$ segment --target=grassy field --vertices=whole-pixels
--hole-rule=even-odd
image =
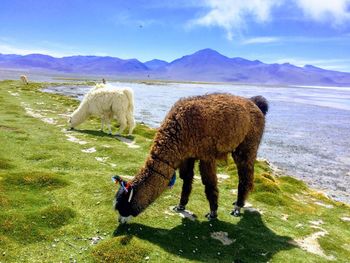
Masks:
[[[208,222],[204,216],[209,209],[200,180],[196,177],[188,209],[198,215],[195,221],[173,212],[170,207],[178,203],[182,180],[176,182],[174,189],[166,191],[152,206],[126,226],[118,226],[112,204],[116,187],[111,180],[113,173],[128,177],[135,174],[143,164],[152,141],[155,131],[143,125],[138,125],[132,138],[118,139],[99,131],[99,120],[92,118],[75,131],[66,131],[67,115],[79,104],[75,100],[61,96],[39,92],[44,83],[23,85],[15,81],[1,81],[0,86],[0,262],[200,262],[350,262],[350,209],[347,205],[333,201],[321,194],[308,188],[303,182],[284,176],[276,177],[265,162],[256,162],[255,189],[249,198],[250,205],[238,219],[229,215],[237,190],[237,173],[232,161],[219,164],[220,182],[219,219]]]

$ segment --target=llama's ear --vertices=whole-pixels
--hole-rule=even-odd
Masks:
[[[118,177],[121,178],[118,176],[116,175],[111,177],[113,183],[118,184]]]
[[[123,180],[120,176],[116,175],[114,176],[112,176],[112,181],[116,184],[120,184],[120,185],[125,192],[129,192],[129,188],[131,187],[128,182]]]

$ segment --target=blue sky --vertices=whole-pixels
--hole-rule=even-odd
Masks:
[[[8,54],[13,53],[19,54],[42,53],[59,57],[73,55],[103,55],[124,58],[136,58],[143,62],[156,58],[169,61],[204,48],[212,48],[229,57],[242,57],[253,60],[258,59],[267,63],[281,63],[288,62],[298,65],[311,64],[325,68],[350,72],[350,0],[176,0],[108,0],[57,0],[53,1],[35,0],[0,0],[0,53]]]

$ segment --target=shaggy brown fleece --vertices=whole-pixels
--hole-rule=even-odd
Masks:
[[[239,178],[238,197],[236,204],[239,214],[239,207],[243,207],[245,199],[253,186],[254,162],[265,125],[265,115],[268,109],[267,101],[263,97],[259,96],[248,99],[228,94],[212,94],[181,99],[173,106],[156,134],[152,148],[144,166],[131,182],[134,190],[134,195],[130,203],[126,203],[127,197],[126,193],[124,198],[120,196],[117,200],[116,208],[122,216],[137,215],[156,199],[166,188],[175,170],[179,168],[180,176],[183,180],[183,188],[178,209],[183,210],[188,201],[192,186],[194,162],[200,159],[200,170],[202,181],[205,186],[205,192],[210,205],[210,212],[209,217],[216,217],[218,193],[216,171],[216,160],[224,158],[231,153],[237,166]]]

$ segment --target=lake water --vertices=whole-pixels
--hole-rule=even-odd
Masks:
[[[120,87],[126,86],[133,88],[135,95],[135,117],[137,121],[145,123],[153,127],[158,127],[170,108],[179,98],[188,96],[199,95],[214,92],[226,92],[246,97],[262,95],[269,101],[270,107],[267,117],[265,133],[258,153],[259,157],[265,158],[288,174],[304,180],[313,187],[324,191],[336,199],[350,203],[350,88],[330,87],[277,87],[218,84],[185,84],[173,83],[158,85],[151,85],[136,83],[128,83],[114,82],[113,85]],[[62,86],[49,88],[45,91],[60,93],[82,99],[83,95],[92,87],[84,86]]]

